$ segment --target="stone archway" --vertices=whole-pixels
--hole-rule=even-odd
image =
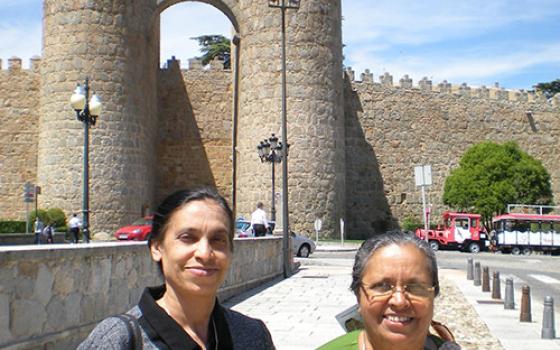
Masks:
[[[79,122],[71,123],[67,99],[76,82],[89,75],[95,89],[104,100],[104,113],[91,137],[91,228],[110,230],[137,214],[143,203],[153,203],[156,182],[155,169],[158,165],[154,150],[157,137],[158,118],[157,75],[159,38],[157,33],[159,12],[180,0],[117,0],[110,2],[71,2],[59,0],[45,0],[41,106],[38,164],[38,182],[43,185],[43,198],[48,205],[74,210],[80,203],[81,146]],[[288,140],[291,145],[289,165],[290,214],[291,226],[295,231],[311,232],[315,215],[323,217],[325,232],[334,233],[338,228],[338,219],[344,216],[344,120],[342,94],[342,56],[340,0],[310,0],[301,2],[301,9],[287,15],[288,105]],[[256,141],[280,130],[280,12],[270,8],[265,1],[204,0],[223,12],[232,22],[240,37],[239,74],[239,118],[236,153],[238,161],[236,168],[237,212],[241,214],[249,212],[256,201],[270,202],[269,170],[266,164],[261,164],[255,152]]]
[[[156,174],[155,203],[159,203],[166,195],[178,189],[208,186],[215,188],[232,202],[232,172],[234,161],[232,146],[235,146],[234,130],[237,113],[232,103],[237,93],[234,71],[224,68],[222,62],[214,61],[205,70],[197,59],[189,59],[189,69],[180,69],[180,62],[173,57],[164,68],[160,68],[158,74],[158,136],[156,149],[158,166]],[[235,28],[237,21],[227,6],[220,2],[213,2],[218,4],[209,4],[215,8],[226,7],[222,12]],[[163,12],[180,3],[192,2],[207,3],[199,1],[165,1],[158,8],[158,19]],[[153,29],[158,36],[160,28],[156,20]],[[236,45],[232,44],[232,51],[236,52]],[[232,39],[234,44],[238,40]]]

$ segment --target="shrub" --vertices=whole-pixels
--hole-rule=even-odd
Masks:
[[[66,217],[62,209],[58,208],[51,208],[46,211],[47,216],[47,220],[46,223],[49,224],[49,223],[53,225],[57,228],[61,228],[66,226]]]
[[[0,233],[25,233],[25,228],[26,222],[24,221],[18,221],[12,220],[14,221],[5,220],[7,221],[0,221]]]
[[[34,223],[38,214],[41,221],[45,224],[53,224],[57,232],[60,232],[66,229],[66,217],[62,209],[58,208],[50,208],[46,210],[42,209],[34,210],[30,213],[29,217],[29,221],[30,225],[29,231],[33,232],[34,227]],[[22,231],[25,232],[25,229]]]
[[[416,217],[409,217],[411,216],[404,218],[401,225],[403,231],[410,231],[414,232],[417,228],[421,228],[425,226],[424,225],[422,221]]]
[[[29,215],[29,219],[30,223],[31,224],[35,222],[37,215],[43,223],[46,223],[48,218],[47,211],[43,209],[38,209],[37,211],[33,210]]]

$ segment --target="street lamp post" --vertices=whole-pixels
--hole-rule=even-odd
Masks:
[[[89,230],[89,131],[90,125],[94,126],[97,118],[100,114],[102,105],[99,99],[95,93],[92,93],[91,99],[89,99],[89,78],[86,78],[83,89],[79,82],[71,98],[71,107],[75,110],[77,119],[84,123],[84,136],[83,159],[83,200],[82,204],[83,218],[82,230],[85,242],[88,243],[90,239]]]
[[[271,220],[276,222],[275,194],[275,163],[281,163],[283,158],[283,146],[282,142],[278,142],[278,138],[274,134],[268,139],[262,140],[258,146],[257,145],[258,154],[262,162],[270,162],[272,165],[272,175],[271,179],[272,187],[271,212]]]
[[[286,102],[286,35],[285,14],[287,9],[299,9],[300,5],[300,0],[269,0],[269,7],[281,9],[281,50],[282,72],[282,93],[281,97],[282,101],[282,117],[281,121],[282,135],[282,144],[287,145],[287,125]],[[291,258],[289,250],[289,236],[288,201],[288,187],[287,178],[288,174],[287,161],[287,148],[282,148],[282,156],[284,160],[282,163],[282,202],[283,244],[283,275],[285,279],[289,276],[291,269]]]

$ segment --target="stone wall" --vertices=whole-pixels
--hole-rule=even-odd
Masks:
[[[38,103],[41,84],[41,78],[39,72],[40,59],[32,59],[30,63],[30,69],[23,70],[21,59],[14,57],[9,59],[7,69],[4,68],[0,59],[0,218],[20,220],[25,218],[25,204],[23,200],[23,190],[25,182],[35,183],[37,174],[37,143],[38,139],[39,107]],[[33,209],[33,203],[30,203],[30,210]]]
[[[126,311],[136,303],[144,287],[161,283],[157,265],[152,262],[145,242],[131,243],[93,243],[86,245],[57,245],[0,247],[0,345],[1,349],[73,349],[91,330],[104,317]],[[225,299],[240,293],[282,274],[281,239],[273,237],[234,240],[234,255],[228,276],[220,290],[220,298]]]
[[[556,202],[560,199],[560,170],[556,165],[560,160],[560,155],[554,151],[560,138],[560,95],[548,103],[542,96],[520,91],[507,91],[497,86],[490,88],[482,87],[475,89],[465,85],[453,86],[444,81],[436,87],[426,79],[421,80],[417,87],[407,75],[394,87],[391,75],[386,74],[375,81],[369,71],[361,75],[361,81],[353,81],[355,73],[350,70],[347,74],[345,90],[347,171],[347,196],[348,230],[356,237],[362,237],[391,226],[408,216],[421,217],[422,209],[420,189],[414,185],[414,166],[428,164],[432,166],[433,185],[427,189],[427,197],[433,206],[433,220],[437,222],[440,214],[445,208],[442,203],[444,181],[468,147],[484,140],[497,142],[516,141],[524,151],[541,161],[552,177],[552,187]]]
[[[211,63],[207,69],[203,69],[201,62],[195,59],[189,60],[189,70],[181,70],[179,61],[172,58],[165,69],[160,70],[158,82],[158,116],[159,120],[157,150],[158,167],[157,171],[156,202],[160,201],[167,195],[178,189],[199,186],[210,186],[215,188],[228,199],[231,199],[232,183],[232,72],[223,68],[223,62],[217,60]]]

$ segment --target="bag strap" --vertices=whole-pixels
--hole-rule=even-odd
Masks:
[[[455,338],[453,334],[446,325],[434,320],[431,321],[431,326],[435,331],[439,337],[446,341],[455,341]]]
[[[124,322],[127,328],[128,336],[129,337],[128,342],[130,350],[141,350],[143,347],[141,331],[138,321],[134,316],[127,314],[121,314],[113,316],[118,318]]]

